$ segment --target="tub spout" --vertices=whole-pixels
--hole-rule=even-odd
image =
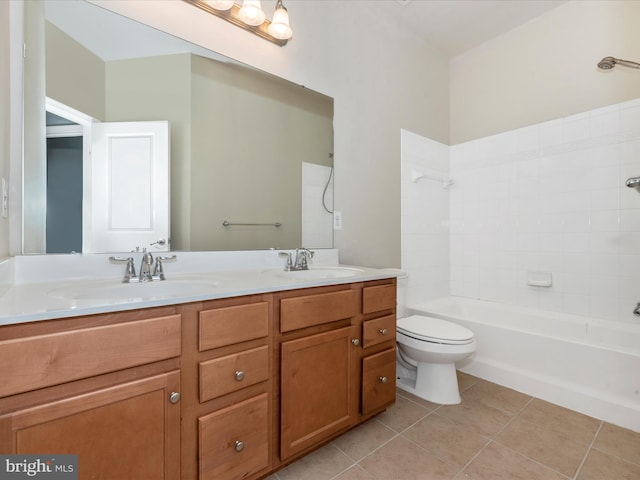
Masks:
[[[636,307],[633,312],[635,316],[639,316],[640,318],[640,303],[639,301]]]

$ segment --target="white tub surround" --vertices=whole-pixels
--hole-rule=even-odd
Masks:
[[[177,261],[163,265],[167,280],[152,282],[123,284],[125,265],[109,263],[109,254],[78,255],[39,255],[14,257],[0,263],[0,280],[7,280],[13,275],[13,282],[6,281],[0,291],[0,325],[7,324],[142,308],[318,286],[348,283],[394,277],[395,271],[339,265],[337,249],[316,250],[308,272],[284,272],[285,261],[276,250],[232,252],[175,252]],[[142,252],[124,253],[124,256],[134,256],[136,272],[140,267]]]
[[[449,155],[450,147],[406,130],[401,130],[401,229],[402,233],[401,252],[401,268],[408,274],[410,279],[406,293],[409,303],[448,295],[450,278],[450,241],[449,218],[450,191],[456,186],[449,183]]]
[[[451,146],[451,175],[457,181],[451,190],[451,294],[544,310],[633,323],[639,321],[632,313],[640,297],[640,190],[625,186],[628,178],[640,175],[640,100],[635,100]],[[527,284],[527,272],[546,272],[552,275],[552,284],[544,287]]]
[[[600,320],[582,316],[538,311],[532,309],[458,297],[447,297],[410,306],[409,313],[427,315],[452,321],[473,331],[477,344],[477,351],[469,360],[457,366],[463,371],[588,415],[640,432],[640,325]]]

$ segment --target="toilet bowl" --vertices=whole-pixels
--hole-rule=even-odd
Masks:
[[[436,318],[419,315],[411,316],[397,319],[397,387],[434,403],[443,404],[456,404],[461,402],[457,380],[455,363],[468,357],[477,349],[473,333],[468,329],[454,323]]]

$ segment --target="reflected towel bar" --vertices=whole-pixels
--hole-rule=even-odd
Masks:
[[[221,222],[224,227],[233,226],[268,226],[279,227],[282,225],[280,222],[268,223],[232,223],[225,220],[225,221]]]

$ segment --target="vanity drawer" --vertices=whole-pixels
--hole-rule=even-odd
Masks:
[[[200,390],[200,401],[203,402],[264,381],[268,379],[269,367],[269,354],[267,345],[208,361],[200,362],[199,366]]]
[[[202,311],[199,314],[199,350],[203,351],[268,336],[269,330],[269,302],[261,302]]]
[[[77,380],[179,356],[181,352],[181,316],[176,314],[168,316],[86,328],[22,338],[0,341],[0,368],[3,378],[0,384],[0,397],[10,395]]]
[[[356,313],[356,298],[354,290],[344,290],[342,291],[325,293],[285,299],[281,299],[280,309],[281,331],[285,332],[353,317]]]
[[[367,314],[396,308],[396,285],[377,285],[363,288],[363,293],[362,308],[363,314]]]
[[[395,348],[390,348],[379,353],[368,356],[363,359],[362,372],[362,409],[363,416],[367,414],[384,407],[394,402],[396,393],[395,380],[396,367]]]
[[[395,315],[388,315],[386,316],[370,320],[363,322],[363,348],[367,348],[391,340],[395,340],[396,336],[396,319]]]
[[[265,393],[199,418],[199,480],[225,480],[245,478],[269,466],[269,456],[268,401]]]

